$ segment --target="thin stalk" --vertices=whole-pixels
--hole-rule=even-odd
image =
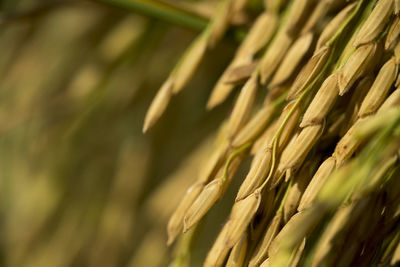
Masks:
[[[183,9],[178,8],[177,6],[155,0],[92,0],[90,1],[100,2],[104,4],[110,5],[130,11],[136,12],[141,14],[147,16],[162,20],[171,23],[196,31],[201,31],[207,27],[208,20],[195,14]]]

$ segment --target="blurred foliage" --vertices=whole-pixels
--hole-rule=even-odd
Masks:
[[[196,169],[203,155],[211,149],[210,136],[227,113],[229,102],[211,112],[204,112],[205,103],[212,87],[235,51],[234,43],[224,42],[209,53],[190,85],[173,100],[165,115],[157,126],[144,136],[141,131],[145,111],[159,87],[183,51],[195,36],[195,32],[96,1],[40,0],[0,0],[1,11],[0,48],[0,71],[1,89],[0,93],[1,231],[1,245],[0,266],[58,267],[65,266],[165,266],[168,261],[165,227],[167,218],[185,190],[195,178]],[[223,201],[209,217],[222,217],[227,212]],[[194,254],[193,261],[206,253],[200,244]],[[205,224],[206,233],[216,231],[221,226]],[[214,237],[206,235],[199,238],[199,242],[211,243]]]

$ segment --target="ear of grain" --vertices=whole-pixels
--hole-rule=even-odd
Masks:
[[[323,162],[311,180],[311,181],[307,187],[300,201],[299,205],[298,210],[301,211],[311,206],[314,202],[318,193],[331,173],[333,172],[336,166],[336,161],[334,157],[330,157]]]
[[[349,205],[340,208],[335,214],[330,222],[328,226],[324,231],[322,236],[316,247],[316,251],[313,257],[312,265],[313,267],[322,266],[325,264],[334,264],[329,260],[335,257],[329,257],[329,253],[335,253],[332,250],[337,243],[337,240],[334,240],[335,236],[337,239],[337,237],[346,225],[347,224],[353,208],[353,205]]]
[[[399,65],[400,63],[400,41],[398,41],[394,49],[394,56],[396,60],[396,64]],[[397,87],[397,82],[396,85]]]
[[[201,168],[199,176],[199,181],[201,181],[205,183],[209,182],[213,177],[215,177],[216,173],[220,167],[225,158],[228,151],[228,144],[226,143],[221,143],[212,153],[206,162],[206,164]]]
[[[242,89],[231,114],[229,119],[227,131],[228,139],[232,139],[240,129],[244,125],[250,114],[255,98],[257,90],[258,85],[257,84],[257,75],[253,75],[246,83]]]
[[[201,34],[194,42],[189,49],[185,54],[182,59],[172,73],[174,81],[172,90],[173,94],[176,94],[182,90],[182,89],[192,77],[199,65],[204,56],[207,46],[207,40]]]
[[[172,95],[173,81],[172,79],[167,79],[157,93],[157,94],[153,100],[146,114],[143,129],[144,134],[149,128],[155,124],[155,123],[161,116],[164,112],[170,100]]]
[[[270,149],[258,152],[253,160],[249,171],[246,177],[242,183],[239,189],[238,193],[236,197],[236,201],[240,201],[247,197],[257,188],[261,185],[265,178],[270,168],[271,162],[271,151]]]
[[[226,265],[228,267],[240,267],[244,265],[245,258],[247,250],[248,243],[247,238],[247,234],[244,234],[240,241],[235,245],[231,251],[228,259]]]
[[[340,95],[344,95],[351,87],[355,81],[367,72],[369,68],[377,49],[377,44],[372,42],[371,44],[367,44],[360,47],[356,49],[356,51],[352,54],[343,67],[339,74],[338,80],[339,88]]]
[[[185,195],[182,199],[179,205],[174,212],[169,220],[167,228],[168,235],[168,239],[167,244],[171,245],[178,235],[178,234],[182,232],[183,228],[183,219],[186,212],[196,199],[204,187],[204,183],[196,183],[190,187],[187,191]]]
[[[249,78],[256,68],[258,64],[258,61],[254,61],[247,64],[241,65],[237,67],[230,69],[226,76],[224,80],[225,83],[233,83],[231,84],[241,83],[245,81]]]
[[[221,40],[229,26],[230,20],[230,15],[232,12],[232,1],[230,0],[223,0],[219,2],[217,9],[210,26],[210,31],[209,35],[207,39],[207,47],[212,48]]]
[[[204,265],[206,267],[216,267],[223,266],[223,265],[228,254],[230,250],[230,248],[229,248],[225,245],[226,235],[229,229],[230,224],[229,220],[224,226],[220,232],[217,238],[207,256]]]
[[[262,263],[260,266],[261,267],[269,267],[270,266],[269,262],[270,263],[269,259],[267,259],[263,262]]]
[[[361,138],[356,138],[355,134],[355,130],[358,126],[364,119],[358,119],[355,123],[348,131],[340,140],[336,146],[334,151],[333,156],[336,160],[336,166],[339,167],[343,165],[353,154],[362,142]]]
[[[271,106],[265,106],[258,111],[254,116],[238,133],[233,140],[231,144],[232,147],[239,147],[252,140],[263,130],[274,114],[275,108]]]
[[[211,109],[225,101],[225,100],[229,95],[234,88],[234,84],[228,84],[224,82],[229,72],[233,67],[231,67],[235,65],[230,65],[221,76],[214,87],[209,98],[206,106],[208,110],[212,110]]]
[[[357,84],[352,95],[345,112],[346,116],[346,121],[344,121],[343,125],[341,128],[340,133],[342,137],[354,123],[357,119],[358,117],[358,113],[362,102],[372,85],[373,81],[374,80],[372,76],[368,76],[366,77],[361,79]]]
[[[295,79],[287,96],[287,99],[290,100],[297,98],[307,87],[309,85],[322,69],[326,62],[329,56],[330,52],[330,48],[328,47],[321,48],[316,54],[315,53],[302,69]]]
[[[398,67],[395,62],[395,58],[393,58],[386,62],[379,72],[371,88],[363,101],[358,114],[359,117],[364,117],[376,111],[385,99],[397,76],[398,71]]]
[[[400,262],[400,242],[399,242],[396,247],[394,251],[393,255],[391,259],[390,264],[394,266],[398,265]]]
[[[253,254],[249,263],[249,267],[255,267],[260,266],[260,263],[264,261],[268,256],[268,249],[273,239],[274,239],[278,232],[282,221],[282,213],[278,212],[273,218],[267,228],[265,233],[256,248]]]
[[[395,14],[398,15],[400,14],[400,0],[394,0],[394,6]]]
[[[294,0],[293,4],[290,11],[286,26],[286,30],[288,34],[293,35],[302,27],[305,21],[311,10],[312,5],[313,7],[314,1],[312,0]]]
[[[289,79],[294,72],[305,55],[309,50],[311,46],[313,38],[313,33],[307,33],[302,36],[296,41],[294,43],[289,50],[272,79],[272,80],[269,86],[271,88],[275,87],[283,83]]]
[[[300,245],[303,240],[312,230],[315,226],[316,222],[320,219],[322,214],[316,209],[309,209],[302,212],[299,212],[294,215],[290,219],[277,235],[271,243],[268,252],[269,257],[271,260],[275,257],[279,256],[278,252],[279,252],[283,249],[294,249],[295,247]]]
[[[400,106],[400,89],[396,89],[385,101],[380,108],[379,107],[378,113],[384,112],[388,110],[393,107]]]
[[[223,191],[223,181],[220,179],[215,179],[204,187],[204,188],[185,214],[184,221],[184,232],[186,232],[192,227],[200,221],[208,211],[215,203],[221,196]]]
[[[313,99],[306,111],[301,122],[300,127],[304,128],[305,127],[316,124],[322,124],[323,120],[330,110],[337,98],[339,93],[338,84],[338,79],[337,74],[332,74],[325,80],[316,94]]]
[[[254,23],[245,39],[238,49],[237,53],[237,57],[252,57],[266,45],[270,41],[272,37],[275,32],[278,25],[278,19],[277,15],[271,12],[265,12],[260,15]]]
[[[313,161],[307,161],[302,167],[298,174],[295,177],[293,184],[290,188],[283,207],[283,219],[286,223],[290,218],[297,210],[300,200],[306,188],[311,177],[311,172]]]
[[[298,106],[287,121],[279,137],[278,144],[278,151],[282,151],[282,150],[293,135],[293,133],[298,124],[299,119],[301,114],[301,108],[302,107]],[[291,111],[294,107],[295,105],[295,101],[289,102],[282,112],[277,125],[280,127],[284,121],[286,117]],[[272,147],[272,144],[268,144],[269,147]]]
[[[379,0],[369,16],[362,26],[357,34],[353,43],[354,46],[357,47],[375,40],[382,32],[394,10],[393,0]]]
[[[324,1],[318,1],[316,6],[311,15],[307,20],[306,24],[302,27],[301,32],[301,34],[304,34],[308,32],[315,31],[315,30],[321,22],[329,10],[331,3],[331,1],[326,1],[322,0]]]
[[[393,20],[388,33],[386,37],[385,45],[385,49],[387,50],[392,49],[394,48],[399,38],[400,32],[400,18],[396,16]]]
[[[317,46],[316,50],[318,50],[326,44],[334,35],[348,18],[349,16],[353,11],[357,3],[358,2],[353,2],[355,3],[350,4],[345,8],[340,11],[327,25],[322,32],[317,42]]]
[[[274,120],[267,128],[264,132],[254,143],[252,147],[251,152],[252,155],[256,155],[261,149],[265,149],[265,148],[271,141],[276,130],[278,122],[278,120]]]
[[[290,263],[288,267],[297,267],[301,259],[302,258],[306,243],[306,238],[303,238],[303,240],[297,248],[294,254],[291,258],[291,259]]]
[[[230,248],[234,246],[240,239],[243,234],[246,230],[249,224],[253,218],[260,204],[261,198],[260,192],[257,189],[256,191],[244,199],[234,203],[229,220],[230,222],[230,226],[225,241],[225,245]]]
[[[302,163],[313,146],[318,140],[323,130],[324,125],[320,124],[321,125],[315,125],[304,128],[300,133],[296,139],[288,149],[282,154],[278,168],[280,170],[285,171],[289,169],[296,171]],[[280,180],[274,179],[271,185],[276,186],[280,181]]]
[[[284,57],[287,51],[292,43],[293,39],[284,32],[280,32],[277,36],[272,42],[272,43],[262,58],[260,64],[260,70],[261,84],[265,84],[275,71]]]

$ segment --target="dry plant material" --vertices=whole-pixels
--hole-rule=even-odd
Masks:
[[[307,261],[313,266],[344,266],[376,264],[379,259],[396,264],[399,260],[394,244],[385,255],[383,249],[376,249],[379,244],[386,244],[390,242],[389,231],[400,214],[400,198],[395,197],[400,191],[394,188],[386,189],[385,184],[397,177],[400,146],[400,96],[398,66],[400,62],[400,42],[399,1],[385,0],[368,1],[364,0],[348,1],[266,0],[259,16],[248,20],[249,32],[238,46],[233,58],[220,77],[212,91],[207,105],[209,109],[223,102],[237,84],[242,86],[215,147],[200,172],[198,179],[187,192],[168,223],[169,245],[182,233],[194,228],[217,202],[225,196],[228,187],[241,162],[249,158],[250,166],[242,170],[239,188],[229,214],[205,260],[204,266],[298,266]],[[233,16],[246,16],[246,1],[222,1],[208,28],[193,44],[157,95],[146,117],[146,130],[160,117],[173,94],[177,93],[187,82],[196,70],[205,53],[221,39]],[[256,98],[266,93],[263,103]],[[343,242],[349,245],[343,251],[340,246]],[[369,215],[366,207],[374,202]],[[359,225],[352,235],[354,226]]]

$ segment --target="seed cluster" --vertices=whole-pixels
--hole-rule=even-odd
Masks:
[[[379,266],[400,264],[400,171],[399,167],[400,147],[400,89],[395,89],[399,85],[400,41],[399,1],[388,0],[356,1],[330,0],[265,0],[265,11],[258,16],[230,63],[213,88],[206,108],[211,109],[223,102],[238,86],[240,90],[229,116],[220,128],[215,148],[200,172],[197,180],[187,191],[168,223],[168,243],[172,244],[177,237],[195,228],[217,201],[222,198],[240,165],[247,158],[251,158],[251,165],[239,188],[229,216],[220,231],[204,262],[204,266]],[[171,97],[182,89],[196,70],[206,51],[217,44],[229,27],[230,18],[244,11],[247,1],[224,0],[220,6],[209,26],[193,43],[161,88],[150,107],[145,120],[144,132],[162,116]],[[265,93],[265,101],[257,101]]]

